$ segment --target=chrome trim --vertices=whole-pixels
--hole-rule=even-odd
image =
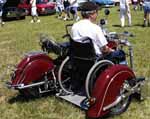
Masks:
[[[108,105],[103,108],[103,111],[105,111],[115,106],[119,103],[125,98],[131,95],[132,94],[137,93],[135,92],[139,92],[140,88],[139,87],[142,83],[143,82],[139,82],[134,86],[132,87],[128,85],[124,85],[124,87],[123,88],[128,91],[126,94],[120,96],[112,103]]]

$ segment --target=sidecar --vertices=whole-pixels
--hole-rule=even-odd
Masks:
[[[115,62],[108,60],[103,57],[97,59],[93,45],[90,39],[86,38],[84,43],[74,42],[76,41],[70,40],[69,46],[59,45],[57,43],[49,42],[52,45],[48,45],[45,41],[41,43],[44,50],[46,46],[51,46],[51,48],[59,51],[59,56],[55,59],[50,58],[46,52],[33,52],[27,53],[21,61],[14,69],[11,75],[11,82],[7,83],[8,87],[13,88],[17,90],[22,94],[28,97],[31,95],[37,97],[41,96],[41,95],[46,93],[55,92],[55,95],[60,98],[68,101],[78,106],[82,109],[86,110],[86,116],[89,118],[97,118],[102,117],[108,114],[114,115],[123,113],[128,107],[131,101],[132,95],[136,93],[140,95],[140,90],[141,84],[144,80],[144,78],[137,78],[134,73],[132,69],[132,61],[131,64],[131,69],[126,63],[122,64],[123,61],[126,61],[126,58],[117,58]],[[129,48],[129,54],[131,62],[132,60],[132,55],[131,48]],[[68,53],[63,54],[61,49],[65,49]]]

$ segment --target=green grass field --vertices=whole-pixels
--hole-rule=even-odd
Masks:
[[[54,37],[58,42],[62,42],[68,39],[62,39],[62,37],[65,33],[65,25],[69,23],[73,23],[73,21],[64,21],[57,19],[55,15],[50,16],[40,16],[41,23],[37,23],[33,24],[30,23],[31,17],[27,16],[25,20],[6,22],[6,25],[4,27],[0,27],[0,78],[1,76],[0,85],[0,118],[3,119],[85,119],[85,112],[76,107],[71,104],[52,96],[45,97],[37,99],[27,100],[22,97],[18,96],[18,92],[13,90],[7,89],[4,82],[11,80],[9,78],[9,72],[5,72],[7,74],[3,79],[3,73],[6,68],[8,64],[17,64],[25,53],[32,51],[40,50],[40,47],[38,43],[39,35],[40,33],[44,33]],[[135,72],[137,76],[144,76],[147,80],[143,89],[143,93],[146,97],[144,101],[140,103],[134,100],[127,111],[121,115],[113,117],[107,119],[149,119],[150,115],[150,82],[148,77],[150,77],[150,37],[149,39],[150,33],[150,27],[142,28],[143,20],[143,11],[132,11],[132,27],[127,27],[123,28],[119,27],[120,23],[119,16],[119,12],[117,11],[118,7],[110,8],[111,12],[108,18],[108,23],[107,28],[111,31],[121,32],[126,30],[133,33],[136,37],[132,38],[128,38],[133,45],[134,51],[134,62]],[[99,12],[99,19],[104,17],[103,10]]]

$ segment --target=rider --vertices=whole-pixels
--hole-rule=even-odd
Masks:
[[[85,2],[81,7],[81,14],[83,18],[83,19],[79,21],[72,26],[71,33],[71,38],[76,41],[81,42],[83,42],[80,40],[84,37],[88,37],[92,40],[96,54],[99,58],[101,58],[103,57],[107,59],[112,61],[116,61],[115,58],[124,58],[124,52],[120,50],[115,50],[107,46],[108,43],[103,33],[101,27],[96,24],[95,24],[98,13],[98,7],[95,3],[91,2]]]
[[[79,42],[84,42],[83,39],[84,37],[88,38],[87,37],[91,39],[95,50],[95,52],[98,58],[96,59],[101,59],[107,56],[107,59],[110,60],[114,57],[114,53],[115,55],[119,55],[119,51],[115,51],[115,50],[108,47],[107,44],[108,44],[107,40],[104,35],[102,31],[101,27],[96,24],[95,24],[98,13],[98,7],[95,3],[91,2],[85,2],[81,7],[81,15],[83,18],[83,19],[77,22],[72,26],[71,31],[71,36],[72,40]],[[85,74],[81,71],[73,71],[71,81],[72,85],[72,89],[73,91],[78,93],[79,92],[84,95],[84,80],[86,74]],[[86,68],[85,71],[83,68],[84,72],[85,72]],[[76,74],[80,73],[79,74],[79,75]]]
[[[95,3],[91,2],[85,2],[81,7],[81,14],[83,18],[83,19],[73,25],[71,31],[71,36],[73,40],[81,42],[80,41],[80,39],[83,37],[87,37],[91,38],[97,55],[100,56],[103,54],[101,53],[109,53],[115,51],[107,46],[107,41],[102,31],[102,30],[99,26],[94,23],[96,20],[98,13],[98,7]]]

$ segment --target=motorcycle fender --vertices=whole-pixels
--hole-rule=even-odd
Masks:
[[[19,64],[18,64],[16,69],[14,73],[13,74],[11,82],[12,82],[11,84],[12,86],[16,86],[20,84],[22,84],[26,85],[39,80],[41,79],[45,72],[47,72],[53,69],[54,67],[53,60],[48,56],[44,53],[40,53],[36,52],[38,53],[32,53],[32,54],[30,53],[23,58]]]
[[[92,98],[93,96],[96,100],[95,104],[89,108],[89,110],[87,112],[88,117],[96,118],[101,117],[109,113],[109,110],[103,110],[104,107],[114,102],[119,94],[120,92],[121,87],[122,87],[125,80],[127,80],[135,78],[134,72],[128,67],[124,65],[112,65],[114,66],[110,67],[101,73],[98,77],[94,86],[94,88],[92,92]]]

